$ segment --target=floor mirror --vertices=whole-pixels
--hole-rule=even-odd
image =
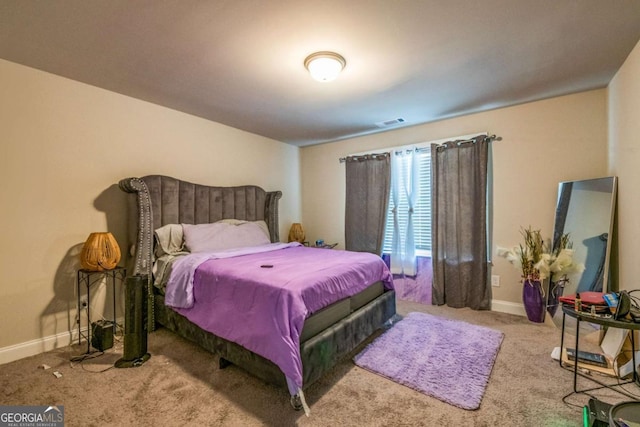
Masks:
[[[609,292],[610,288],[610,257],[616,201],[617,177],[604,177],[602,178],[563,182],[559,183],[552,247],[557,248],[562,234],[568,234],[574,251],[574,262],[584,264],[584,271],[563,275],[548,283],[547,296],[547,311],[553,317],[559,308],[558,297],[562,295],[569,295],[588,291]]]

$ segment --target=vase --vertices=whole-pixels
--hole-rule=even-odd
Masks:
[[[542,286],[541,282],[536,280],[525,279],[523,285],[523,292],[522,296],[523,302],[528,319],[532,322],[541,323],[544,321],[545,313],[545,302],[543,297]]]

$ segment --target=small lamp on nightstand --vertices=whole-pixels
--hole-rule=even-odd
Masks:
[[[117,242],[113,235],[109,232],[96,232],[90,234],[83,247],[80,256],[82,268],[86,270],[95,271],[101,271],[114,269],[117,265],[121,258],[121,253]]]
[[[291,242],[298,242],[303,243],[305,240],[305,233],[301,223],[293,223],[290,229],[288,237],[288,241]]]

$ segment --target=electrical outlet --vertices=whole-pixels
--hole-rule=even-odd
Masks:
[[[491,278],[491,285],[494,287],[499,287],[500,285],[500,276],[498,275],[492,275]]]
[[[88,299],[86,295],[80,297],[80,308],[83,309],[88,307]]]

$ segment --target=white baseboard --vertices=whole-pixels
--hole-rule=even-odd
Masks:
[[[67,346],[72,343],[78,343],[78,332],[75,328],[73,331],[69,331],[46,337],[2,348],[0,348],[0,365],[24,358]],[[86,326],[82,332],[86,335],[87,330]]]
[[[524,308],[523,304],[493,299],[491,309],[493,311],[507,313],[526,317],[526,312]]]
[[[65,347],[69,345],[78,343],[78,330],[74,328],[72,331],[68,331],[18,344],[13,345],[6,347],[0,349],[0,365],[56,349]],[[88,327],[84,327],[81,331],[84,337],[87,336]],[[116,324],[123,325],[123,318],[116,319]],[[81,342],[86,342],[86,338],[83,338]]]

